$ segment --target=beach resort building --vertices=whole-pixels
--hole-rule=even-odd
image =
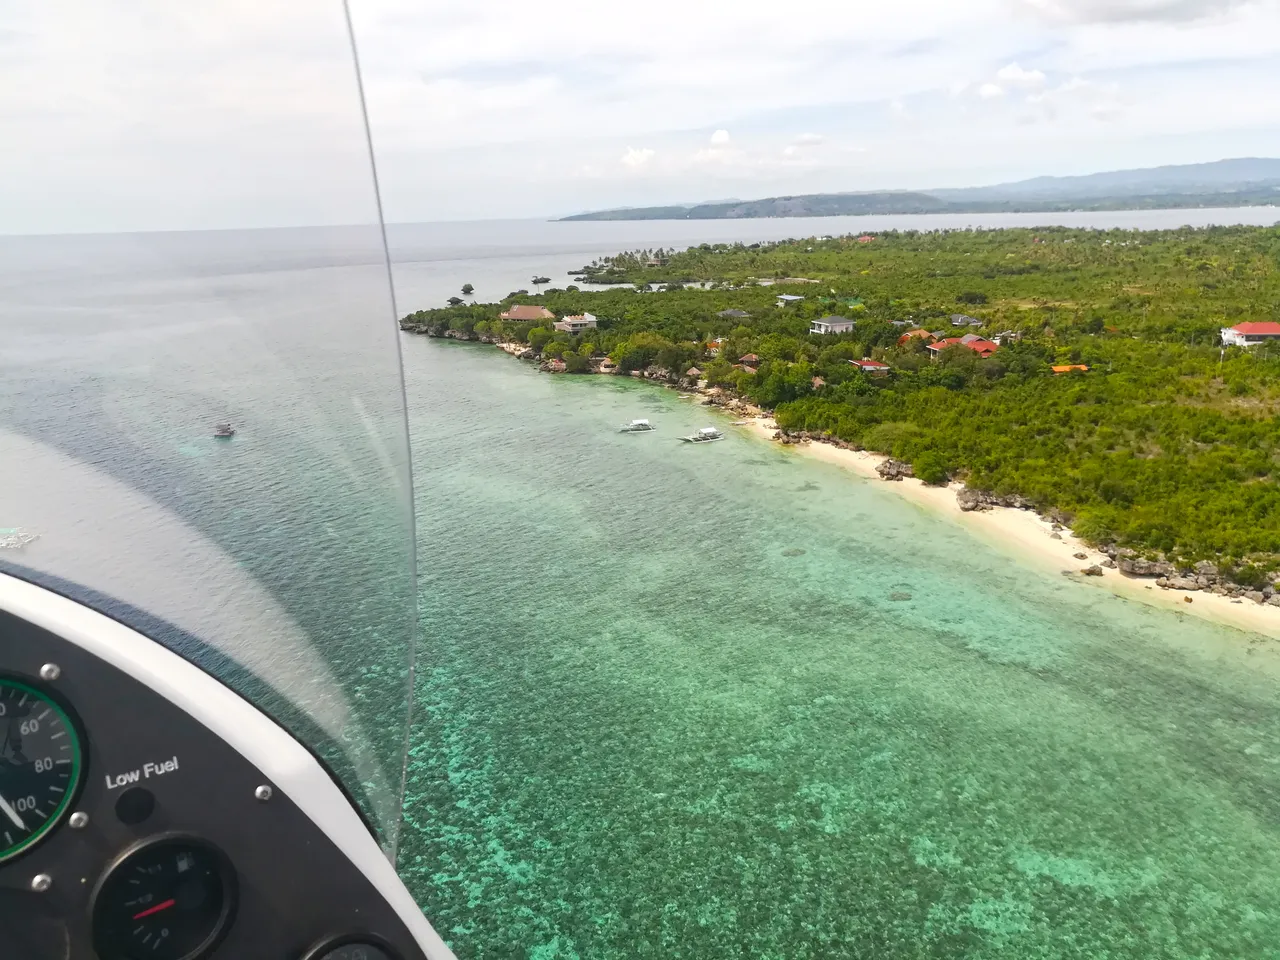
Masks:
[[[501,320],[521,322],[547,320],[555,320],[554,314],[542,306],[528,305],[513,305],[510,309],[499,314]]]
[[[597,319],[594,315],[585,312],[580,315],[567,316],[554,324],[555,329],[575,334],[587,329],[597,328]]]
[[[859,360],[849,360],[848,362],[865,373],[872,375],[882,376],[888,374],[891,368],[888,364],[870,358]]]
[[[924,339],[928,340],[934,338],[934,334],[922,328],[910,330],[898,338],[898,345],[904,345],[914,339]]]
[[[959,314],[950,315],[950,322],[953,327],[976,326],[981,326],[983,322],[979,319],[967,315]]]
[[[838,316],[828,316],[818,320],[811,321],[810,334],[826,335],[852,332],[855,325],[854,321]]]
[[[1272,322],[1244,322],[1230,328],[1221,328],[1222,345],[1234,345],[1246,347],[1265,341],[1280,339],[1280,323]]]
[[[1078,371],[1081,372],[1086,372],[1090,369],[1088,365],[1082,364],[1072,364],[1068,365],[1053,365],[1051,368],[1054,375],[1060,375],[1067,374]]]
[[[784,294],[780,294],[777,298],[777,307],[784,307],[795,303],[804,300],[804,296]]]
[[[927,346],[935,361],[942,351],[953,346],[963,346],[972,350],[984,359],[992,355],[999,349],[998,345],[974,334],[967,334],[962,337],[949,337]]]

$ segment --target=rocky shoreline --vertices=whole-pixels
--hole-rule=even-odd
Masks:
[[[1144,556],[1132,550],[1112,544],[1099,544],[1095,549],[1107,558],[1077,571],[1084,576],[1103,576],[1103,568],[1114,569],[1127,578],[1152,581],[1157,588],[1188,593],[1207,592],[1235,600],[1280,607],[1280,593],[1272,583],[1261,587],[1233,582],[1213,562],[1201,561],[1191,566],[1175,564],[1162,556]],[[705,381],[682,376],[661,367],[626,372],[613,369],[606,357],[592,358],[589,374],[629,376],[701,396],[703,405],[719,407],[741,417],[767,417],[767,411],[719,387],[709,387]],[[1019,495],[1001,495],[961,486],[956,491],[956,503],[962,512],[988,511],[999,508],[1030,511],[1052,526],[1052,538],[1071,536],[1070,517],[1055,509],[1041,513],[1031,501]],[[451,330],[440,333],[402,325],[406,331],[441,338],[491,344],[521,360],[538,363],[540,370],[554,374],[563,372],[563,365],[557,370],[554,360],[546,360],[526,344],[503,341],[497,336],[470,334]],[[772,439],[783,445],[819,443],[850,451],[861,451],[860,447],[831,436],[802,431],[794,432],[776,430]],[[874,469],[883,480],[892,482],[914,477],[913,465],[887,456]]]

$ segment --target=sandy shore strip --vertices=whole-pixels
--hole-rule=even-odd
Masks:
[[[945,487],[927,485],[913,477],[891,482],[882,481],[875,468],[889,457],[868,452],[843,449],[820,441],[788,445],[786,449],[840,466],[863,477],[877,480],[891,491],[957,522],[994,546],[1024,556],[1047,572],[1078,571],[1106,560],[1106,556],[1074,537],[1069,529],[1060,530],[1061,540],[1052,538],[1053,526],[1029,510],[1001,507],[969,512],[962,511],[956,499],[959,482]],[[1280,607],[1257,604],[1247,599],[1237,600],[1204,591],[1192,592],[1156,587],[1153,579],[1127,577],[1115,569],[1104,568],[1102,577],[1077,576],[1079,580],[1125,598],[1209,620],[1280,640]],[[751,419],[742,429],[771,442],[777,426],[768,416]],[[1087,559],[1078,559],[1075,554],[1085,553]]]

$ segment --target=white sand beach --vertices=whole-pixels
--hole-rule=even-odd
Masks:
[[[1047,572],[1078,571],[1106,560],[1106,556],[1077,539],[1069,529],[1059,530],[1060,539],[1054,539],[1052,525],[1028,510],[998,507],[972,512],[962,511],[956,498],[959,482],[946,487],[930,486],[912,478],[889,482],[881,480],[875,468],[888,457],[864,451],[852,451],[818,441],[785,446],[799,455],[820,459],[882,484],[887,489],[959,523],[993,545],[1019,554]],[[1236,600],[1204,591],[1191,592],[1157,587],[1153,579],[1124,576],[1117,569],[1104,568],[1102,577],[1079,575],[1080,580],[1126,598],[1218,622],[1280,640],[1280,607],[1261,605],[1247,599]],[[751,420],[741,428],[771,442],[776,426],[771,418],[763,416]],[[1075,554],[1086,554],[1085,560]]]

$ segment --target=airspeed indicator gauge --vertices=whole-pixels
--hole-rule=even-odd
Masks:
[[[46,693],[24,681],[0,676],[0,863],[22,855],[50,834],[70,808],[80,784],[83,770],[83,750],[79,734],[68,713]]]

